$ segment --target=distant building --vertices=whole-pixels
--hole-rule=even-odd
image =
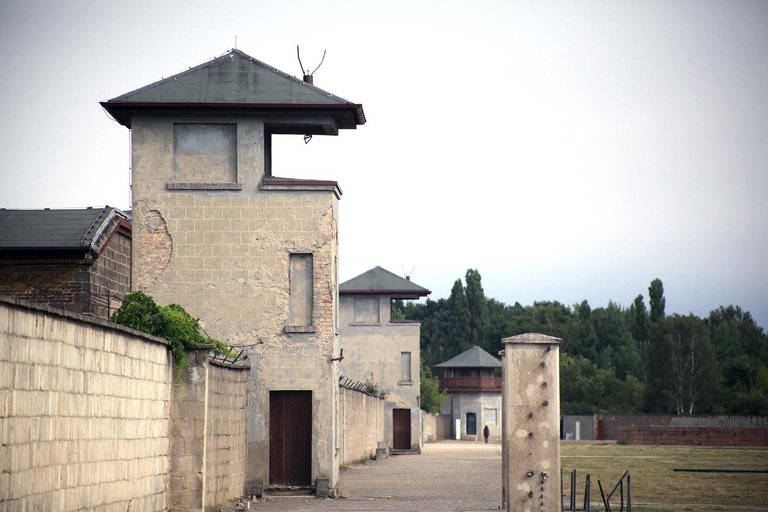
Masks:
[[[339,399],[337,319],[338,295],[338,202],[342,193],[337,182],[280,177],[303,170],[289,168],[273,154],[273,138],[292,134],[299,148],[314,135],[333,135],[365,123],[363,107],[309,84],[235,49],[208,62],[102,103],[107,112],[131,131],[134,235],[134,287],[154,297],[161,304],[178,303],[199,320],[208,335],[245,350],[252,364],[249,384],[246,494],[259,494],[265,486],[312,487],[325,494],[337,484],[339,465],[336,422]]]
[[[339,368],[342,376],[375,386],[378,391],[386,395],[385,422],[383,432],[389,447],[398,450],[418,450],[420,446],[420,322],[391,318],[391,303],[393,299],[417,299],[432,293],[426,289],[378,266],[339,285],[340,301],[339,342],[345,354]]]
[[[0,209],[0,295],[43,304],[105,319],[121,305],[124,297],[131,289],[131,222],[127,214],[113,207],[106,206],[102,208],[25,210],[12,210]]]
[[[501,437],[501,407],[502,377],[494,376],[496,370],[502,366],[500,361],[478,346],[475,346],[447,361],[434,366],[444,369],[443,376],[439,378],[439,389],[450,394],[452,399],[442,403],[440,415],[450,415],[452,437],[472,440],[481,438],[483,429],[487,424],[492,437]]]

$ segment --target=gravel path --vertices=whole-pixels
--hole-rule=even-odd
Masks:
[[[498,511],[501,504],[501,445],[458,441],[442,441],[424,446],[421,455],[404,455],[358,465],[341,470],[339,485],[341,497],[336,499],[319,499],[307,497],[280,497],[268,498],[251,504],[252,511],[417,511],[421,512],[444,511]]]

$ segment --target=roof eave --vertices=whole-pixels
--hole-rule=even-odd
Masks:
[[[388,290],[339,290],[339,295],[382,295],[389,296],[393,298],[404,299],[418,299],[426,296],[432,293],[430,290],[418,291]]]
[[[152,111],[164,112],[207,113],[242,111],[254,112],[263,111],[280,111],[284,112],[307,111],[321,112],[326,111],[331,113],[340,111],[352,114],[352,122],[339,123],[339,128],[346,129],[354,129],[358,126],[367,123],[362,104],[349,103],[345,104],[308,104],[274,103],[190,102],[147,102],[113,101],[100,101],[100,105],[121,125],[131,128],[131,118],[133,114]]]

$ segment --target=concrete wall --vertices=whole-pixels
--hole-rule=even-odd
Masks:
[[[242,496],[245,487],[247,428],[247,412],[246,408],[249,372],[241,368],[235,368],[214,362],[209,364],[208,405],[208,417],[206,437],[206,491],[205,504],[208,509],[219,506],[227,501]]]
[[[379,308],[378,320],[361,322],[356,321],[354,310],[354,295],[341,295],[340,300],[339,337],[340,347],[344,349],[344,360],[338,365],[341,375],[360,382],[372,382],[380,392],[386,394],[386,407],[383,439],[391,448],[393,443],[393,409],[411,409],[411,442],[413,450],[420,448],[421,430],[421,416],[419,403],[420,387],[420,347],[419,342],[420,322],[399,322],[390,318],[390,297],[365,295],[364,298],[378,300]],[[410,376],[410,380],[403,380],[401,368],[401,352],[411,352]]]
[[[597,422],[594,415],[573,415],[562,417],[562,430],[561,435],[562,439],[575,440],[592,440],[596,439],[597,431]]]
[[[46,308],[35,309],[11,302],[0,301],[0,499],[0,510],[81,510],[110,505],[119,510],[167,510],[166,489],[170,465],[169,435],[171,356],[165,341],[111,325]]]
[[[441,440],[450,439],[450,423],[451,419],[449,415],[441,414],[433,414],[425,411],[421,411],[422,417],[422,443],[429,443]]]
[[[209,361],[208,348],[188,353],[188,367],[177,381],[168,342],[117,325],[49,308],[0,299],[0,510],[79,510],[100,508],[120,510],[189,510],[214,509],[226,500],[242,496],[245,477],[247,368]]]
[[[162,304],[179,303],[201,322],[207,334],[236,347],[247,347],[251,363],[248,406],[248,492],[258,493],[269,481],[269,393],[274,390],[310,390],[313,398],[312,455],[312,479],[328,479],[330,488],[335,486],[338,474],[336,435],[338,388],[338,368],[331,359],[339,353],[336,339],[337,269],[337,188],[321,185],[298,185],[276,190],[264,184],[264,125],[270,118],[224,116],[132,116],[134,288],[146,292]],[[235,124],[236,182],[220,182],[223,178],[211,167],[201,166],[199,175],[190,175],[188,168],[181,177],[174,174],[182,161],[174,160],[174,123]],[[289,283],[290,254],[311,254],[313,259],[313,294],[312,327],[293,329],[288,324],[290,304]],[[231,162],[228,152],[223,158]],[[279,161],[272,168],[280,169]]]
[[[370,459],[375,456],[378,443],[383,437],[384,411],[384,400],[378,396],[340,386],[340,391],[338,444],[340,448],[340,463],[344,466]]]
[[[561,481],[560,469],[559,348],[560,339],[538,334],[525,334],[503,339],[504,349],[502,359],[503,387],[503,410],[502,473],[503,501],[507,511],[554,511],[562,509],[560,487]]]
[[[460,420],[460,438],[468,440],[482,440],[484,426],[488,425],[491,439],[500,439],[502,430],[502,400],[501,393],[483,392],[456,392],[451,395],[451,399],[441,403],[441,416],[450,417],[449,436],[454,432],[456,420]],[[474,437],[467,434],[467,413],[476,413],[477,433]]]

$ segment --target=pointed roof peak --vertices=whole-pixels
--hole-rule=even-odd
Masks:
[[[177,111],[181,109],[224,109],[299,110],[328,111],[334,113],[340,128],[351,128],[365,123],[365,116],[361,105],[353,103],[254,58],[239,49],[231,49],[221,55],[201,64],[101,103],[104,108],[119,122],[130,128],[130,115],[138,110],[173,108]]]
[[[431,291],[414,283],[408,279],[403,278],[379,266],[377,266],[339,285],[339,291],[341,295],[358,295],[362,294],[373,295],[388,295],[394,298],[411,299],[416,299],[430,294]]]
[[[454,368],[458,367],[473,368],[499,368],[502,366],[501,362],[486,351],[480,347],[476,345],[447,361],[434,366],[437,368]]]

